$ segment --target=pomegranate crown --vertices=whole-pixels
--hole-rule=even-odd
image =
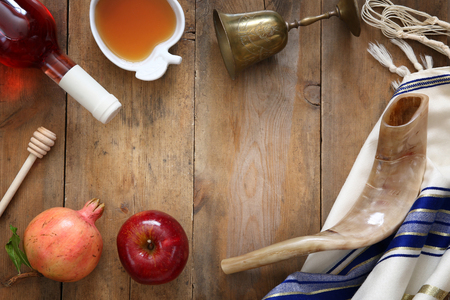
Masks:
[[[92,198],[94,199],[89,200],[79,212],[81,214],[93,222],[94,222],[99,218],[102,216],[104,210],[105,204],[100,202],[100,199],[96,198]]]

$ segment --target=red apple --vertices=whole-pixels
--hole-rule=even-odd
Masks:
[[[117,237],[117,247],[120,260],[124,268],[135,281],[142,284],[153,285],[166,283],[173,280],[178,277],[185,267],[189,254],[189,247],[187,235],[178,221],[166,213],[154,210],[148,210],[136,214],[130,217],[122,226]]]

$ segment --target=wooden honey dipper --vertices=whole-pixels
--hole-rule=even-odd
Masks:
[[[11,184],[9,188],[0,202],[0,218],[3,213],[16,192],[31,168],[37,158],[43,158],[51,148],[53,146],[56,139],[56,135],[54,133],[43,127],[39,127],[34,133],[30,140],[29,144],[27,149],[30,153],[28,157],[20,170]]]

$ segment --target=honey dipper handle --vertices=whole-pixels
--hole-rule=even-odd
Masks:
[[[56,139],[56,135],[49,130],[43,127],[39,127],[34,133],[32,138],[31,138],[27,149],[30,153],[28,157],[0,202],[0,218],[21,184],[31,168],[37,158],[43,158],[51,148],[53,146]]]
[[[26,176],[37,158],[34,154],[30,154],[27,159],[18,173],[10,186],[4,196],[0,202],[0,218],[3,213],[13,197]]]

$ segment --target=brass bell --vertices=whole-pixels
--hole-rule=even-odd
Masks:
[[[238,73],[249,66],[265,59],[281,51],[286,46],[290,29],[309,25],[319,20],[327,19],[333,16],[337,16],[346,24],[353,35],[359,36],[361,31],[360,24],[360,16],[358,6],[355,0],[340,0],[334,11],[325,13],[315,17],[308,17],[301,20],[288,23],[276,12],[268,10],[247,13],[231,14],[222,13],[215,10],[213,12],[213,17],[216,35],[221,53],[226,67],[231,78],[235,79]]]

